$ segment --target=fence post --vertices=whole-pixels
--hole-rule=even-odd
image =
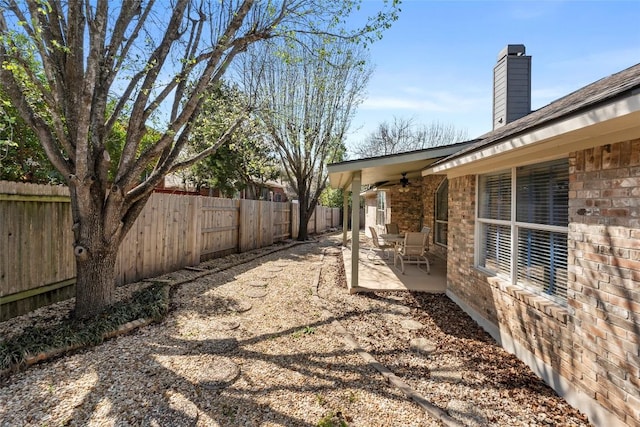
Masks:
[[[299,206],[298,202],[290,202],[291,222],[291,236],[292,240],[296,240],[299,235]]]

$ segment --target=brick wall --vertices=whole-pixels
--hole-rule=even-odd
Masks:
[[[493,324],[497,324],[498,319],[493,296],[492,289],[486,280],[486,276],[474,268],[474,243],[473,238],[475,230],[475,192],[476,180],[474,175],[449,179],[449,218],[448,253],[447,264],[448,289],[452,291],[472,308]]]
[[[390,222],[398,223],[401,232],[414,231],[420,231],[423,225],[431,228],[431,233],[429,237],[429,243],[430,252],[435,253],[444,258],[448,255],[446,248],[434,244],[435,216],[435,195],[439,185],[446,177],[442,175],[434,175],[417,178],[411,178],[409,186],[410,190],[407,192],[402,192],[398,191],[399,187],[394,187],[389,190],[389,201],[391,213],[391,217]]]
[[[602,146],[574,153],[569,157],[571,176],[570,186],[569,279],[571,284],[569,303],[575,327],[574,345],[578,348],[581,362],[581,387],[592,397],[606,408],[616,414],[629,425],[640,425],[640,139]]]
[[[449,227],[448,290],[483,321],[497,328],[503,346],[521,357],[560,392],[570,383],[573,391],[566,393],[567,399],[601,425],[623,425],[640,426],[640,139],[608,145],[569,154],[570,178],[570,219],[568,241],[568,305],[564,307],[511,284],[486,275],[474,268],[475,175],[452,178],[449,182]]]
[[[397,223],[399,227],[400,232],[415,231],[420,231],[423,213],[422,208],[422,200],[424,196],[422,193],[422,178],[411,178],[408,186],[409,192],[399,192],[400,185],[390,188],[388,193],[389,197],[388,202],[390,209],[390,222]]]

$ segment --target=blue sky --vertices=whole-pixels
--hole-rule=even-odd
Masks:
[[[367,90],[366,100],[359,108],[352,123],[347,141],[347,147],[362,140],[382,122],[391,122],[393,117],[412,118],[416,124],[427,124],[437,121],[463,129],[473,138],[491,130],[493,68],[499,52],[508,44],[525,44],[527,55],[532,56],[532,108],[537,109],[594,81],[640,62],[640,0],[615,0],[587,1],[569,0],[507,1],[403,0],[399,19],[384,35],[383,39],[371,46],[371,61],[375,68]],[[364,0],[363,12],[371,12],[381,7],[382,0]]]

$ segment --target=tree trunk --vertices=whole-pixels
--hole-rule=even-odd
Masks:
[[[114,302],[115,278],[115,263],[122,237],[128,228],[120,220],[120,214],[121,204],[110,205],[113,209],[103,208],[105,196],[96,185],[72,187],[72,192],[78,196],[72,199],[74,223],[74,253],[76,261],[76,301],[75,318],[89,318],[101,313]],[[117,197],[115,190],[111,197]],[[132,215],[132,221],[138,215]]]
[[[309,235],[308,232],[308,226],[309,218],[307,206],[307,197],[299,191],[299,201],[298,205],[299,209],[299,226],[298,241],[306,241]]]
[[[118,249],[117,247],[111,248],[107,245],[103,243],[103,248],[97,248],[94,243],[92,253],[78,254],[80,246],[76,246],[76,269],[77,273],[76,290],[76,300],[75,317],[83,319],[92,317],[98,315],[114,302],[115,278],[115,265]]]

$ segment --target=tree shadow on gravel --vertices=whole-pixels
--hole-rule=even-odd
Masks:
[[[139,374],[141,381],[151,381],[153,385],[140,403],[143,425],[159,425],[188,426],[212,423],[223,426],[234,426],[249,420],[251,426],[267,422],[289,426],[313,426],[317,425],[289,415],[261,402],[263,396],[271,393],[286,394],[292,401],[298,393],[314,393],[316,401],[307,403],[318,404],[325,414],[342,410],[349,419],[349,397],[345,395],[343,407],[337,408],[321,402],[323,394],[340,389],[358,389],[369,392],[381,392],[386,399],[407,400],[404,396],[390,394],[383,378],[378,378],[380,386],[374,390],[367,386],[378,373],[364,362],[340,363],[335,361],[354,354],[354,350],[344,348],[327,352],[318,351],[290,354],[268,354],[247,349],[252,345],[294,335],[305,327],[315,328],[318,333],[329,325],[333,318],[308,324],[299,325],[271,334],[266,334],[244,339],[227,338],[198,340],[189,340],[170,338],[161,342],[150,341],[145,336],[131,337],[138,347],[138,351],[151,360]],[[297,384],[275,382],[262,385],[251,384],[251,378],[242,372],[230,382],[213,389],[202,382],[195,381],[187,375],[182,375],[163,363],[168,358],[179,356],[192,356],[196,358],[205,355],[216,355],[232,360],[241,360],[245,363],[268,363],[272,368],[293,371],[302,377],[310,378],[320,385],[309,385],[305,380]],[[98,373],[99,378],[90,393],[85,396],[82,402],[78,402],[71,419],[80,423],[88,421],[92,413],[99,411],[105,399],[111,400],[113,408],[110,414],[116,425],[135,423],[141,419],[119,412],[116,397],[110,397],[110,390],[119,385],[112,382],[112,373],[106,367],[86,366]],[[215,369],[215,366],[202,366],[198,369]],[[299,339],[313,339],[312,335]]]
[[[131,341],[131,359],[138,357],[141,368],[99,361],[86,365],[78,376],[91,370],[97,374],[98,378],[91,390],[76,405],[68,423],[81,424],[89,421],[93,414],[105,411],[110,403],[109,415],[117,426],[131,424],[184,426],[213,424],[225,426],[234,426],[246,421],[253,425],[267,422],[289,426],[312,426],[316,425],[262,403],[264,394],[285,394],[294,400],[297,393],[314,393],[317,397],[315,401],[305,403],[324,415],[345,410],[345,418],[349,419],[350,396],[346,396],[341,407],[322,401],[324,395],[339,389],[361,390],[370,393],[381,393],[383,398],[406,401],[404,396],[390,392],[389,387],[373,368],[360,360],[353,363],[344,362],[345,358],[354,354],[355,350],[339,347],[332,351],[316,351],[291,354],[270,354],[249,349],[256,344],[283,339],[301,333],[300,339],[313,339],[313,334],[305,335],[305,328],[322,333],[334,319],[330,318],[294,326],[272,333],[243,338],[236,338],[233,331],[218,331],[215,337],[187,339],[170,335],[158,342],[147,328],[119,338]],[[273,382],[262,385],[251,384],[251,378],[240,369],[239,376],[213,387],[208,383],[197,379],[201,373],[182,373],[174,369],[166,361],[174,357],[193,357],[194,361],[205,360],[209,364],[198,369],[216,369],[215,363],[228,360],[267,364],[277,370],[291,370],[302,379],[309,378],[313,381],[302,381],[298,384]],[[137,413],[122,413],[119,408],[117,388],[127,386],[113,379],[128,376],[128,380],[148,384],[145,395],[136,397]],[[236,280],[238,276],[256,267],[255,261],[235,267],[226,275],[219,275],[203,284],[191,283],[183,286],[193,286],[193,298],[205,298],[205,293],[217,287]],[[208,294],[209,303],[193,307],[191,313],[197,317],[223,316],[237,314],[232,310],[223,309],[238,300],[227,297],[215,297]],[[286,259],[290,262],[306,262],[305,256],[290,256],[281,253],[277,259]],[[347,312],[337,320],[348,322],[356,312]],[[173,328],[173,324],[165,322],[149,328]],[[370,386],[373,378],[378,385],[373,390]],[[370,314],[380,314],[384,311],[372,310]],[[172,303],[172,310],[177,309],[179,304]],[[180,292],[179,288],[172,290],[172,294]],[[309,385],[320,380],[320,385]]]

